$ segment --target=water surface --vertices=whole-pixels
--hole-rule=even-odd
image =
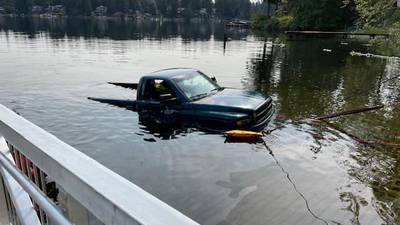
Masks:
[[[225,45],[223,23],[206,21],[153,21],[141,22],[117,20],[91,20],[73,19],[55,20],[0,18],[0,102],[169,204],[200,223],[208,225],[243,224],[398,224],[400,211],[400,164],[399,149],[389,146],[360,144],[355,138],[400,143],[400,78],[400,61],[395,59],[380,59],[351,56],[350,51],[375,52],[364,40],[307,39],[299,40],[287,40],[283,37],[259,38],[244,30],[226,30],[229,40]],[[222,86],[262,91],[273,96],[277,107],[277,115],[266,130],[275,130],[265,138],[265,144],[227,143],[222,135],[205,133],[192,128],[183,129],[161,134],[138,123],[138,115],[134,112],[90,101],[86,97],[135,98],[133,91],[107,85],[107,81],[126,82],[137,82],[142,75],[157,70],[173,67],[193,67],[217,78]],[[330,120],[331,124],[310,120],[316,116],[360,107],[385,104],[382,110]],[[328,53],[322,49],[332,49]]]

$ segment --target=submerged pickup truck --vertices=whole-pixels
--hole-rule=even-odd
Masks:
[[[178,68],[180,69],[167,69],[151,73],[142,77],[139,83],[109,83],[122,87],[137,90],[137,100],[127,100],[92,98],[88,99],[131,109],[138,112],[141,121],[150,121],[163,123],[172,122],[181,122],[190,123],[207,127],[218,128],[223,130],[234,129],[262,130],[270,121],[274,111],[273,101],[271,97],[257,92],[222,87],[218,85],[215,79],[210,77],[195,69]]]

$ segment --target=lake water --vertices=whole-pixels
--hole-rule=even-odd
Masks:
[[[352,50],[364,53],[375,52],[366,40],[305,39],[289,41],[285,36],[264,38],[258,38],[246,30],[226,30],[229,41],[224,45],[224,26],[221,22],[199,21],[185,22],[163,21],[140,22],[117,20],[89,20],[77,19],[53,20],[0,18],[0,102],[159,198],[201,224],[212,225],[236,224],[240,225],[283,224],[400,224],[400,149],[392,146],[360,144],[355,138],[400,143],[400,77],[400,60],[371,58],[349,55]],[[273,154],[263,144],[227,143],[222,135],[210,134],[190,128],[160,134],[139,124],[137,113],[120,108],[89,101],[86,97],[127,98],[132,99],[136,96],[132,91],[108,85],[108,81],[123,82],[137,82],[143,74],[170,67],[192,67],[216,77],[222,86],[262,91],[273,96],[277,109],[276,117],[266,129],[274,131],[263,139]],[[385,109],[330,120],[330,124],[309,120],[314,117],[340,111],[383,104]]]

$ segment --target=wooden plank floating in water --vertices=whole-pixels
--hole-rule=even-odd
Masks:
[[[353,51],[349,53],[351,54],[349,55],[354,56],[358,56],[370,58],[372,57],[373,58],[390,59],[400,60],[400,57],[392,56],[379,55],[370,53],[362,53]]]
[[[381,106],[368,107],[357,109],[355,109],[347,111],[336,113],[335,113],[328,115],[316,118],[319,120],[329,119],[338,117],[348,115],[360,113],[369,111],[376,110],[384,108],[384,106],[383,105],[379,105]]]
[[[386,33],[364,33],[344,32],[339,32],[321,31],[285,31],[286,34],[290,36],[288,37],[297,36],[306,36],[325,37],[340,37],[347,38],[350,36],[368,36],[373,38],[378,37],[383,37],[388,38],[390,35]]]

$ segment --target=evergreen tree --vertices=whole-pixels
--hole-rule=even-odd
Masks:
[[[216,0],[215,3],[215,8],[217,12],[217,15],[223,18],[228,18],[226,19],[232,18],[236,18],[247,19],[250,17],[251,3],[249,0]]]
[[[380,0],[378,1],[374,0],[345,0],[345,4],[355,8],[360,18],[361,25],[372,26],[389,26],[394,23],[399,22],[400,16],[400,9],[396,6],[396,1],[392,0]]]
[[[13,0],[0,0],[0,6],[2,6],[5,10],[7,13],[11,13],[15,12],[15,1]]]
[[[92,5],[92,4],[91,0],[82,0],[81,5],[83,13],[83,14],[88,15],[90,15],[93,10]]]
[[[213,3],[212,0],[203,0],[202,3],[202,8],[205,8],[210,15],[212,12],[213,7]]]
[[[31,11],[32,4],[32,0],[15,0],[15,7],[17,14],[29,14]]]
[[[341,1],[335,0],[296,0],[286,1],[282,0],[280,3],[280,11],[281,15],[289,15],[293,17],[293,22],[291,26],[295,29],[312,29],[327,30],[342,29],[349,25],[353,24],[354,18],[354,13],[351,6],[345,4]]]
[[[191,17],[198,16],[201,11],[203,17],[205,12],[211,14],[215,5],[218,16],[224,18],[249,18],[252,8],[250,0],[215,0],[215,4],[212,0],[0,0],[0,5],[8,11],[15,11],[20,14],[29,14],[31,11],[32,5],[46,7],[50,5],[62,5],[65,7],[67,15],[90,15],[95,8],[101,5],[107,7],[108,14],[112,15],[117,12],[126,13],[134,13],[138,11],[143,14],[160,15],[167,17],[174,18],[184,15],[186,17]]]
[[[179,7],[178,2],[177,0],[167,0],[163,2],[165,2],[165,5],[161,5],[159,4],[158,8],[160,9],[164,9],[165,13],[162,14],[166,16],[172,18],[177,17],[177,12]]]

